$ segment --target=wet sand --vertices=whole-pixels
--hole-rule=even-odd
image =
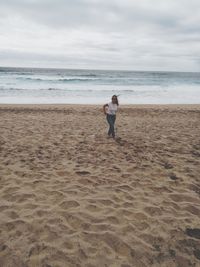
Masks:
[[[55,267],[60,266],[73,267],[145,267],[154,266],[177,267],[200,266],[200,105],[144,106],[140,105],[128,106],[121,106],[116,120],[117,132],[117,140],[107,139],[107,125],[101,106],[63,105],[0,105],[0,266],[12,267],[35,266]]]

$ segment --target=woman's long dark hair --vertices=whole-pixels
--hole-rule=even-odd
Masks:
[[[111,97],[116,99],[116,103],[118,107],[119,106],[118,97],[117,95],[114,95]]]

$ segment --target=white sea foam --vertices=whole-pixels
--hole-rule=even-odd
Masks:
[[[102,104],[110,100],[110,97],[114,94],[120,95],[120,103],[125,104],[200,104],[200,73],[186,73],[164,72],[127,72],[121,71],[71,70],[30,69],[0,68],[0,103],[28,103],[26,104],[59,103],[88,104]]]

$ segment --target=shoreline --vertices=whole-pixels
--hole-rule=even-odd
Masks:
[[[56,104],[1,104],[0,102],[0,108],[4,108],[5,107],[10,108],[14,107],[19,108],[25,108],[23,107],[32,108],[41,108],[45,107],[50,108],[54,107],[57,108],[66,108],[75,106],[76,107],[101,107],[104,105],[102,104],[58,104],[60,103]],[[119,107],[126,108],[168,108],[200,108],[200,104],[119,104]]]

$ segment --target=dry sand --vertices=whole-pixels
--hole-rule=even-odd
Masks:
[[[172,106],[122,106],[117,118],[117,141],[106,138],[107,125],[101,106],[51,105],[34,106],[0,105],[0,267],[37,267],[41,266],[50,267],[64,266],[69,267],[81,266],[92,267],[143,267],[156,266],[177,267],[200,266],[200,123],[200,105]]]

